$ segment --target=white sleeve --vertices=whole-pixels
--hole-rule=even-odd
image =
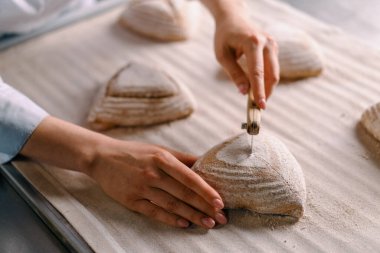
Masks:
[[[17,155],[41,121],[49,114],[45,111],[25,96],[16,90],[4,83],[0,77],[0,164],[7,162]]]

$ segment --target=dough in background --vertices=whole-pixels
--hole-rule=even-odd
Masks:
[[[168,122],[189,116],[195,110],[195,102],[189,90],[182,84],[165,71],[153,65],[150,65],[135,61],[130,61],[126,66],[120,69],[100,91],[89,114],[88,119],[91,128],[98,130],[105,130],[110,128],[119,126],[130,127],[144,126]]]
[[[312,37],[302,30],[286,25],[272,25],[265,28],[265,30],[277,41],[279,48],[279,54],[280,76],[281,79],[301,79],[320,75],[324,67],[322,54],[319,45]],[[242,67],[246,74],[248,70],[246,58],[244,55],[239,59],[239,63]]]
[[[368,132],[378,141],[380,141],[380,103],[378,103],[371,106],[364,111],[361,118],[361,123]]]
[[[127,8],[122,14],[119,21],[121,25],[135,32],[148,37],[164,41],[175,41],[188,39],[194,32],[196,30],[201,10],[200,4],[196,1],[180,0],[132,0],[127,3]]]

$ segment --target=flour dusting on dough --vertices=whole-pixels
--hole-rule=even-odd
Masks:
[[[254,213],[265,215],[280,216],[290,216],[297,220],[303,215],[306,196],[305,184],[301,167],[283,143],[276,138],[262,131],[258,136],[254,136],[254,145],[252,154],[247,134],[245,133],[232,138],[214,147],[201,158],[192,168],[220,193],[225,202],[226,207],[232,209],[247,209]]]

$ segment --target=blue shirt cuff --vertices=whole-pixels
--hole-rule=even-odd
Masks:
[[[48,113],[41,108],[24,95],[3,82],[0,77],[0,164],[8,162],[18,154],[33,132],[43,119],[48,116]]]

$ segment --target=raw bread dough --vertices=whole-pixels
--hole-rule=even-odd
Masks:
[[[183,40],[188,39],[197,27],[197,22],[201,10],[198,1],[176,0],[130,0],[126,9],[120,17],[120,24],[125,27],[142,35],[152,38],[167,41]]]
[[[185,117],[191,114],[195,108],[195,103],[190,93],[183,84],[177,81],[167,73],[155,66],[149,65],[134,61],[131,61],[114,75],[104,88],[103,86],[88,116],[88,121],[93,129],[99,130],[103,130],[117,126],[143,126],[167,122]]]
[[[285,25],[272,25],[264,29],[277,41],[279,48],[279,53],[280,77],[283,79],[298,79],[317,76],[323,71],[323,59],[321,51],[316,41],[304,31],[296,28]],[[248,70],[246,58],[244,55],[239,60],[239,62],[246,74]]]
[[[364,127],[373,137],[379,141],[380,141],[380,103],[378,103],[366,109],[363,113],[361,118],[361,122]]]
[[[203,156],[194,164],[193,169],[213,187],[219,192],[225,203],[226,208],[235,209],[243,208],[259,214],[263,214],[277,216],[289,216],[295,219],[299,219],[303,215],[305,206],[306,196],[305,184],[302,169],[296,160],[283,143],[276,138],[262,131],[259,135],[253,137],[253,153],[251,154],[250,142],[246,133],[234,137],[214,147]]]

